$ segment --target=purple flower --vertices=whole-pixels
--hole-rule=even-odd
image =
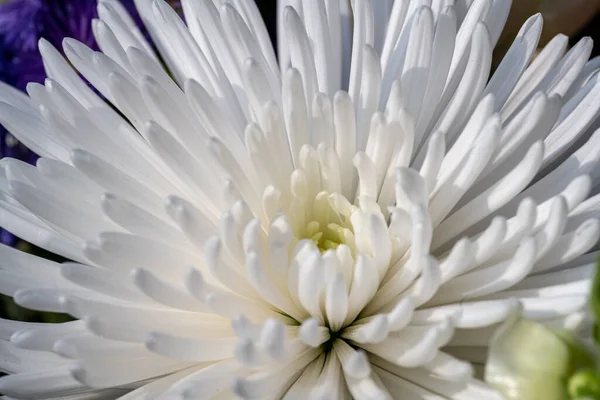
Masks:
[[[12,0],[0,5],[0,50],[7,62],[2,66],[5,77],[4,81],[23,90],[28,82],[43,82],[45,74],[37,45],[40,38],[44,38],[57,48],[61,48],[62,40],[66,37],[72,37],[82,42],[92,48],[97,49],[91,26],[91,20],[97,17],[97,0]],[[135,11],[133,0],[124,0],[123,3],[131,13]]]
[[[20,52],[32,51],[36,49],[39,30],[38,15],[43,5],[43,0],[13,0],[0,5],[0,37],[2,41],[3,50],[11,50],[11,48]]]

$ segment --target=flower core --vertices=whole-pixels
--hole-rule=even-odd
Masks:
[[[345,244],[353,251],[355,246],[354,229],[351,220],[351,216],[354,208],[341,194],[331,194],[325,191],[321,191],[315,198],[313,207],[306,214],[308,221],[303,228],[298,234],[299,238],[311,239],[317,246],[322,253],[328,250],[334,250],[341,244]]]

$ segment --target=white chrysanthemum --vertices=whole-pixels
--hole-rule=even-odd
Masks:
[[[187,27],[163,0],[135,0],[171,76],[116,0],[101,0],[94,33],[103,52],[95,52],[71,39],[63,46],[70,63],[112,104],[104,103],[46,41],[39,43],[49,80],[28,86],[29,97],[1,85],[0,121],[21,141],[42,156],[36,167],[9,158],[1,161],[0,225],[33,243],[74,261],[62,265],[5,247],[0,247],[0,290],[28,308],[69,313],[79,320],[53,325],[0,320],[0,368],[12,374],[0,380],[0,392],[17,399],[226,399],[238,396],[249,399],[499,399],[497,394],[475,378],[494,328],[521,306],[526,317],[573,328],[584,320],[586,299],[599,233],[600,195],[593,195],[599,181],[600,133],[591,134],[600,108],[600,62],[588,59],[593,43],[585,38],[564,55],[568,39],[558,35],[531,63],[543,23],[538,15],[527,21],[504,60],[488,80],[493,49],[510,8],[510,0],[366,0],[345,1],[287,1],[280,5],[279,66],[255,4],[245,0],[183,0]]]

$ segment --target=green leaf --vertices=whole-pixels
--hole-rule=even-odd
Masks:
[[[594,277],[592,284],[590,296],[590,308],[594,317],[595,321],[594,330],[594,337],[596,344],[600,344],[600,335],[598,331],[598,322],[600,319],[600,269],[600,260],[598,260]]]
[[[573,399],[588,398],[596,400],[596,399],[600,399],[600,380],[594,369],[583,369],[571,376],[568,383],[568,394]]]
[[[557,329],[551,331],[566,344],[568,348],[569,356],[569,368],[567,372],[569,376],[582,369],[594,369],[597,364],[596,351],[593,347],[593,345],[589,345],[581,340],[571,332],[566,330],[555,330]]]

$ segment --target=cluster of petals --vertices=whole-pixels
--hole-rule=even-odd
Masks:
[[[27,95],[0,84],[0,122],[40,157],[36,167],[8,157],[0,160],[0,226],[26,240],[71,261],[58,263],[0,246],[0,291],[28,309],[72,314],[72,323],[44,324],[0,320],[0,369],[10,374],[0,379],[0,392],[12,399],[365,399],[498,400],[500,396],[480,380],[490,339],[498,325],[515,313],[552,325],[576,330],[587,327],[586,304],[600,231],[600,132],[594,132],[600,109],[600,59],[589,60],[593,42],[586,37],[567,51],[568,39],[559,34],[534,57],[543,23],[539,14],[528,19],[491,77],[492,53],[510,10],[511,0],[280,0],[277,57],[255,3],[245,0],[182,0],[185,22],[162,0],[135,0],[155,47],[149,45],[118,0],[100,0],[93,32],[101,50],[97,52],[70,38],[64,41],[65,60],[47,41],[39,42],[48,80],[27,86]]]

